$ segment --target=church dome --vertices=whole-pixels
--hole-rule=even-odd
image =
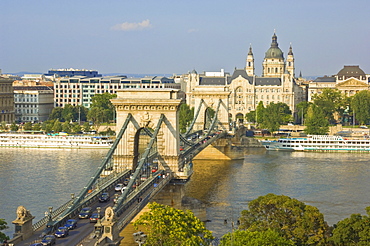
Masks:
[[[267,51],[265,54],[265,59],[268,58],[284,59],[283,53],[281,49],[278,46],[276,33],[275,35],[275,32],[272,38],[272,41],[271,46]]]

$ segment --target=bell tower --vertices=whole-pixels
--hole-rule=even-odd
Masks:
[[[292,51],[292,47],[290,43],[290,46],[286,61],[286,69],[289,73],[291,76],[291,78],[294,78],[295,76],[294,60],[294,56]]]
[[[249,76],[254,76],[255,69],[254,64],[254,58],[252,50],[252,46],[250,44],[249,50],[246,61],[246,69],[245,67],[246,72],[248,75]]]

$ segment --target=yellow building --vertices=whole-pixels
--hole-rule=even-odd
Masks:
[[[4,122],[9,124],[14,122],[15,118],[14,109],[14,96],[13,85],[12,87],[13,80],[1,77],[0,78],[0,122]]]

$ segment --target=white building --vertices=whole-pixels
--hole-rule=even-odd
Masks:
[[[42,122],[47,120],[54,107],[54,94],[53,89],[47,86],[14,86],[14,94],[15,116],[15,120],[18,122]]]

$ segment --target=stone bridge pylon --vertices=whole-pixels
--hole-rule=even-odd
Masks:
[[[121,129],[130,113],[132,117],[115,151],[113,168],[117,173],[127,169],[135,170],[138,160],[140,152],[139,139],[143,129],[146,128],[152,131],[156,128],[162,114],[166,117],[159,130],[156,143],[158,154],[159,165],[173,173],[175,178],[182,175],[179,170],[180,141],[179,134],[179,105],[184,102],[185,94],[179,90],[173,89],[124,89],[117,92],[117,98],[111,100],[116,109],[117,117],[117,131]]]

